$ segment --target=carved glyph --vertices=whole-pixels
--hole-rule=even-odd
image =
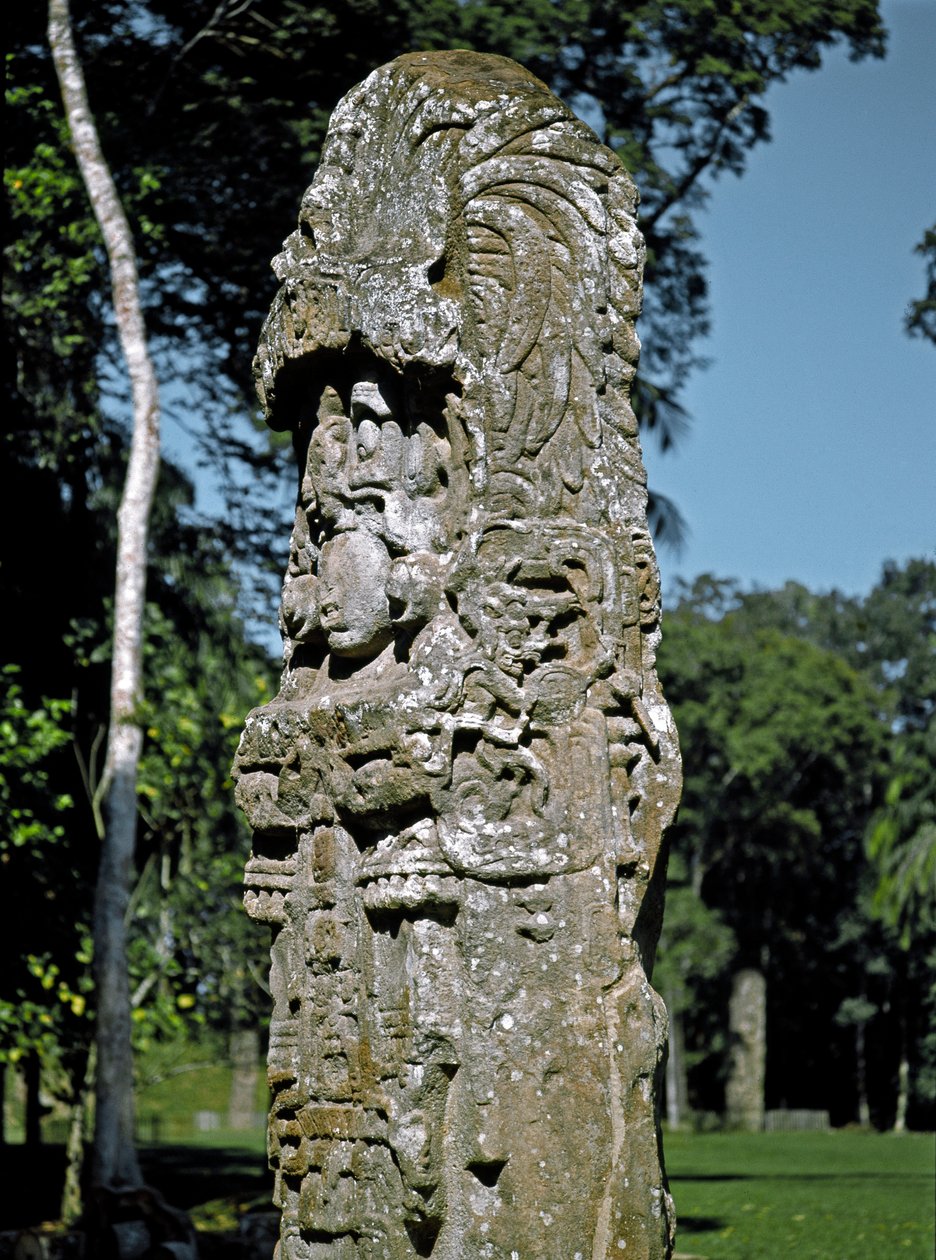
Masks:
[[[459,52],[408,55],[377,71],[339,103],[296,229],[274,264],[281,286],[262,335],[255,373],[270,425],[293,433],[302,477],[281,611],[286,658],[280,695],[249,717],[236,762],[237,796],[256,833],[245,882],[248,914],[273,926],[270,1154],[282,1216],[281,1260],[602,1260],[670,1255],[673,1212],[661,1170],[654,1098],[665,1040],[665,1014],[648,981],[661,913],[661,840],[679,794],[676,736],[654,670],[660,599],[636,426],[627,396],[635,369],[643,245],[634,221],[636,192],[620,161],[537,80],[506,59]]]

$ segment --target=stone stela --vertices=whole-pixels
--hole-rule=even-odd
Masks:
[[[279,1260],[634,1260],[672,1254],[673,1211],[661,1165],[656,1096],[666,1035],[665,1009],[648,982],[662,911],[662,836],[678,801],[680,773],[676,736],[654,669],[660,615],[658,574],[646,522],[645,478],[629,391],[637,360],[643,243],[635,225],[636,189],[617,157],[536,78],[502,57],[453,52],[407,55],[376,71],[336,107],[315,179],[274,268],[281,285],[262,335],[254,370],[270,426],[292,432],[302,474],[281,611],[285,663],[280,694],[249,716],[236,760],[237,797],[256,834],[246,873],[246,912],[272,927],[269,1148],[282,1220]]]

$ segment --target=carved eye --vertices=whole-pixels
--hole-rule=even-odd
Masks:
[[[380,442],[380,428],[369,418],[363,420],[359,425],[357,432],[357,451],[359,459],[368,459],[373,455]]]

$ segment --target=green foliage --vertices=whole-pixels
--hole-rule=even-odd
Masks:
[[[730,966],[737,950],[736,938],[719,912],[706,904],[688,883],[688,868],[681,854],[676,852],[670,859],[664,921],[653,977],[654,986],[664,998],[671,1021],[681,1018],[685,1035],[685,1069],[694,1070],[706,1063],[716,1073],[728,1046],[723,1012]]]
[[[669,615],[659,663],[684,747],[686,785],[673,843],[696,876],[702,895],[725,914],[751,964],[757,965],[769,937],[793,916],[804,931],[812,913],[819,933],[831,907],[849,894],[840,872],[859,851],[870,795],[870,780],[884,739],[875,690],[839,656],[769,627],[751,629],[740,610],[728,611],[718,621],[708,619],[694,594]]]
[[[76,979],[68,979],[49,951],[42,955],[26,954],[18,963],[12,998],[0,997],[0,1063],[15,1064],[28,1054],[39,1054],[48,1069],[62,1069],[61,1058],[71,1043],[88,1035],[88,1000],[92,985],[88,968],[90,963],[90,938],[84,937],[80,942],[74,959],[83,966]]]
[[[241,909],[243,866],[250,846],[249,831],[235,806],[229,770],[246,712],[270,692],[270,670],[261,652],[239,639],[216,611],[193,639],[181,638],[178,625],[152,604],[149,608],[144,673],[159,683],[151,689],[143,713],[146,735],[138,782],[141,827],[138,841],[141,874],[134,900],[131,933],[131,973],[148,998],[135,1012],[137,1045],[144,1050],[154,1038],[201,1026],[225,1029],[262,1021],[260,979],[265,973],[265,948]]]
[[[138,243],[149,322],[163,375],[204,423],[210,459],[250,464],[251,493],[235,495],[223,526],[196,520],[190,484],[166,466],[155,511],[148,591],[146,742],[140,782],[139,878],[130,924],[137,1044],[150,1058],[192,1033],[217,1038],[233,1024],[260,1019],[264,946],[238,908],[246,831],[231,807],[227,771],[242,716],[270,685],[269,667],[239,624],[233,560],[269,554],[271,512],[261,489],[283,484],[282,449],[242,439],[235,425],[250,409],[249,365],[259,323],[273,293],[267,264],[293,219],[337,99],[375,66],[410,48],[470,47],[517,57],[573,104],[618,150],[641,184],[648,259],[643,361],[636,393],[643,425],[672,445],[686,421],[679,395],[709,317],[705,270],[695,220],[717,175],[742,172],[750,149],[770,136],[764,93],[796,69],[817,69],[825,48],[844,42],[856,58],[883,52],[883,34],[875,0],[844,0],[832,8],[797,0],[612,4],[605,0],[414,0],[216,5],[213,0],[107,0],[75,6],[94,110]],[[867,1032],[872,1069],[891,1098],[901,1010],[917,1100],[936,1095],[936,995],[925,971],[932,954],[932,716],[934,701],[933,564],[892,565],[865,601],[812,593],[791,582],[782,591],[742,594],[734,584],[700,579],[668,621],[660,660],[686,749],[687,787],[675,841],[669,912],[657,976],[683,1014],[700,1099],[713,1088],[724,1046],[725,983],[732,967],[751,961],[770,970],[771,1036],[790,1071],[769,1070],[768,1090],[830,1089],[845,1120],[857,1071],[850,1046],[856,1030]],[[67,144],[44,42],[42,6],[21,6],[10,14],[5,185],[11,231],[5,251],[4,325],[8,412],[2,460],[20,495],[2,501],[0,597],[30,615],[9,618],[10,662],[0,728],[0,805],[16,798],[0,862],[21,889],[0,994],[0,1042],[10,1056],[40,1047],[71,1065],[88,1038],[87,919],[97,840],[90,806],[107,712],[108,594],[113,568],[113,515],[126,452],[103,253]],[[911,308],[910,327],[931,336],[927,299]],[[931,262],[931,232],[920,251]]]
[[[605,0],[434,0],[334,0],[326,6],[305,0],[270,0],[262,6],[198,0],[108,0],[74,7],[80,45],[103,144],[133,222],[147,297],[149,327],[171,380],[185,382],[198,413],[211,419],[205,454],[228,465],[235,453],[251,464],[253,495],[231,494],[231,521],[251,558],[269,544],[269,512],[255,511],[259,478],[272,488],[285,470],[281,450],[235,437],[231,418],[251,413],[250,365],[258,328],[274,291],[268,261],[278,249],[317,161],[329,114],[340,97],[378,65],[405,51],[459,47],[512,56],[544,79],[615,146],[639,183],[648,253],[643,362],[635,396],[644,429],[654,429],[665,447],[677,441],[687,420],[679,395],[709,321],[706,266],[698,247],[696,216],[720,173],[742,173],[750,150],[770,137],[764,94],[796,69],[816,70],[827,47],[844,43],[854,58],[882,55],[885,41],[876,0],[843,0],[831,7],[800,0],[774,0],[728,6],[709,0],[652,1],[625,6]],[[12,15],[12,38],[23,83],[48,79],[40,22],[28,6]]]
[[[727,996],[725,981],[700,969],[716,954],[727,972],[748,965],[764,971],[768,980],[768,1101],[828,1107],[840,1122],[854,1117],[858,1091],[867,1095],[877,1124],[893,1122],[899,1057],[908,1055],[915,1123],[931,1115],[936,1079],[936,999],[926,960],[936,950],[933,717],[936,706],[936,564],[914,559],[902,566],[886,565],[880,583],[863,599],[815,594],[792,582],[777,591],[742,592],[736,584],[703,576],[684,591],[666,620],[659,664],[684,748],[686,787],[676,827],[668,909],[676,915],[661,941],[659,974],[668,978],[681,953],[688,984],[674,989],[683,1018],[697,1105],[717,1110]],[[713,922],[730,930],[731,937],[712,938]],[[700,899],[694,914],[686,909],[693,893]]]
[[[67,142],[60,108],[41,83],[22,80],[19,61],[7,59],[4,191],[10,228],[4,250],[3,314],[6,411],[0,450],[8,483],[18,490],[0,500],[0,533],[4,538],[0,587],[7,608],[31,610],[32,615],[7,617],[7,659],[19,663],[28,704],[37,704],[43,691],[72,696],[76,681],[69,670],[46,669],[40,681],[37,663],[55,658],[71,617],[82,617],[94,600],[100,544],[93,543],[95,515],[89,504],[96,491],[88,470],[108,448],[100,423],[95,363],[100,341],[100,295],[105,282],[97,232]],[[61,551],[64,538],[85,563],[63,567],[58,576],[58,600],[35,598],[36,573]]]
[[[688,1006],[699,985],[722,976],[736,949],[735,938],[717,910],[709,908],[688,884],[686,877],[686,865],[680,853],[671,857],[664,927],[660,947],[660,955],[654,973],[654,982],[659,989],[666,992],[668,1005],[672,1009],[682,1010]]]
[[[23,689],[16,680],[20,668],[10,664],[0,670],[0,865],[7,888],[28,889],[46,913],[54,913],[58,894],[58,866],[67,863],[66,827],[75,803],[68,792],[56,790],[55,753],[71,743],[72,701],[43,698],[35,709],[25,703]],[[31,949],[29,940],[5,955],[5,985],[0,997],[0,1063],[16,1063],[27,1054],[38,1053],[50,1061],[58,1060],[61,1048],[83,1035],[90,980],[87,972],[89,942],[81,930],[60,925]]]
[[[902,946],[908,949],[916,936],[936,936],[936,718],[934,714],[927,730],[912,737],[898,738],[892,777],[887,786],[884,803],[873,819],[868,836],[868,851],[878,873],[873,907],[889,925],[898,929]]]
[[[71,701],[43,698],[41,707],[31,710],[24,703],[22,689],[14,680],[20,669],[15,664],[0,667],[0,814],[3,818],[3,828],[0,832],[0,863],[10,862],[10,849],[25,846],[50,844],[62,839],[65,830],[63,821],[54,821],[73,806],[69,793],[56,793],[50,783],[46,762],[50,754],[70,741],[71,733],[65,724],[72,713]]]
[[[87,206],[83,185],[68,151],[67,130],[58,105],[38,84],[16,85],[14,58],[7,56],[6,118],[13,131],[8,147],[4,181],[11,230],[5,250],[4,316],[21,330],[24,360],[31,353],[66,361],[86,348],[96,332],[90,320],[74,321],[76,306],[87,301],[101,281],[100,234]]]
[[[926,338],[936,344],[936,224],[926,230],[923,237],[915,248],[915,252],[921,255],[925,261],[926,293],[923,298],[912,301],[909,305],[905,319],[905,326],[908,333]]]
[[[884,770],[885,785],[867,833],[867,846],[875,881],[873,907],[886,923],[898,930],[903,947],[932,948],[936,943],[936,561],[915,558],[903,566],[886,565],[881,581],[863,603],[860,620],[861,650],[866,671],[878,687],[891,732]]]
[[[0,976],[0,1055],[9,1063],[37,1053],[42,1059],[44,1087],[68,1098],[82,1073],[93,1026],[94,998],[90,976],[90,913],[99,839],[92,799],[98,786],[106,725],[115,513],[126,457],[125,433],[113,416],[123,405],[114,372],[115,337],[107,316],[107,276],[99,237],[73,161],[39,33],[19,49],[8,78],[5,183],[10,231],[4,255],[4,353],[8,406],[2,444],[4,480],[18,491],[0,499],[0,603],[18,614],[7,617],[6,648],[17,672],[0,675],[0,800],[7,826],[0,841],[0,870],[16,893],[3,926],[5,965]],[[244,640],[225,532],[194,517],[192,485],[166,465],[155,510],[148,584],[147,740],[140,816],[139,875],[130,928],[137,1043],[150,1046],[190,1028],[228,1027],[242,1019],[261,1020],[255,976],[265,971],[263,942],[238,910],[243,857],[250,842],[232,804],[228,775],[236,732],[270,671],[262,651]],[[162,249],[160,170],[135,159],[121,171],[122,192],[139,236],[151,252]],[[34,20],[33,10],[16,15],[19,26]]]

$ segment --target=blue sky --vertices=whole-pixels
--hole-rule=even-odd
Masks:
[[[820,72],[798,74],[768,94],[773,140],[752,152],[744,176],[722,178],[714,186],[709,210],[700,217],[702,250],[710,263],[713,334],[700,348],[712,365],[693,377],[684,395],[693,425],[676,450],[661,456],[648,439],[645,455],[651,483],[677,502],[692,531],[681,555],[659,547],[664,584],[706,571],[771,588],[793,578],[816,590],[868,591],[886,560],[936,554],[936,347],[902,331],[905,307],[924,292],[923,261],[912,249],[936,215],[936,0],[890,0],[881,7],[891,36],[885,60],[852,64],[840,50],[830,52]]]

